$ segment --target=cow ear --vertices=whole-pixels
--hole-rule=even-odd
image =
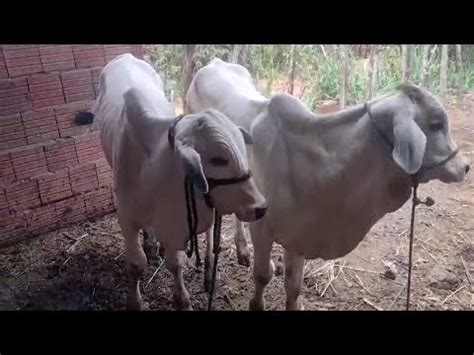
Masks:
[[[244,128],[240,127],[239,128],[243,136],[245,144],[248,145],[252,145],[253,143],[252,137],[251,137],[250,133],[245,130]]]
[[[393,123],[394,147],[392,154],[394,160],[403,170],[409,174],[415,174],[420,168],[423,160],[426,144],[426,137],[415,121],[413,113],[410,113],[406,111],[401,111],[394,116]]]
[[[185,144],[177,140],[175,144],[175,148],[178,156],[181,160],[186,173],[191,179],[195,186],[203,193],[208,193],[209,189],[206,177],[205,176],[200,156],[196,150],[190,145]]]
[[[137,143],[141,145],[146,154],[150,156],[154,142],[156,142],[156,132],[157,120],[151,110],[151,106],[149,102],[141,91],[135,88],[130,88],[124,95],[124,103],[127,120],[133,137]]]

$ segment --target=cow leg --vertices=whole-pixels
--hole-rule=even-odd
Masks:
[[[250,302],[249,306],[250,310],[265,310],[265,303],[263,295],[264,289],[271,279],[274,272],[274,266],[271,257],[271,251],[273,242],[263,232],[264,226],[260,222],[250,224],[251,237],[254,248],[254,258],[253,273],[255,285],[254,295]]]
[[[250,266],[250,257],[245,236],[245,230],[244,232],[243,222],[239,221],[234,214],[235,225],[235,229],[234,240],[236,246],[238,262],[241,265],[248,267]]]
[[[297,300],[301,290],[303,277],[304,262],[304,258],[302,255],[285,250],[284,254],[285,272],[285,280],[286,302],[286,310],[298,310],[298,304]]]
[[[185,252],[181,250],[172,250],[168,248],[165,251],[165,263],[168,270],[170,271],[174,278],[173,301],[173,307],[177,310],[192,310],[188,292],[184,284],[183,273],[183,267],[185,263],[186,257]]]
[[[147,264],[147,259],[139,240],[139,227],[127,221],[121,220],[119,217],[119,221],[125,240],[125,249],[129,288],[127,299],[127,309],[132,310],[139,310],[143,309],[143,302],[139,287],[139,280]]]
[[[157,262],[158,258],[158,252],[157,239],[154,230],[151,228],[147,228],[142,230],[143,232],[143,249],[147,258],[148,261],[151,265],[153,262]]]
[[[213,248],[213,228],[211,225],[211,228],[207,231],[206,232],[206,251],[204,267],[204,289],[207,293],[208,292],[210,288],[212,276],[212,272],[214,259]]]

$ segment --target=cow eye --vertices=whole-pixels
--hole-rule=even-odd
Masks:
[[[431,125],[430,124],[430,129],[433,131],[438,131],[443,129],[444,125],[444,123],[442,122],[437,122],[439,123],[435,123]]]
[[[220,157],[212,157],[210,161],[212,165],[217,166],[224,166],[228,164],[228,160]]]

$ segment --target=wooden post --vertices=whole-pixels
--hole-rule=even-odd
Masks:
[[[373,97],[373,93],[375,85],[376,80],[375,65],[377,53],[377,46],[375,45],[370,45],[369,49],[369,53],[368,82],[366,97],[367,100],[369,100]]]
[[[412,46],[410,45],[402,45],[401,65],[402,69],[402,78],[401,78],[403,83],[410,81],[411,77],[411,73],[412,51]]]
[[[344,110],[346,103],[347,88],[348,80],[348,49],[346,45],[342,45],[338,48],[340,48],[340,52],[342,68],[341,75],[340,97],[340,108]]]
[[[462,46],[460,45],[455,45],[456,51],[457,68],[458,74],[458,88],[457,92],[458,102],[459,104],[461,102],[461,98],[464,91],[464,74],[462,56]]]
[[[448,65],[448,52],[449,46],[447,45],[442,45],[441,57],[440,70],[440,96],[444,104],[445,102],[446,104],[447,94],[447,87]]]
[[[296,57],[295,59],[296,53],[296,45],[292,45],[291,47],[290,60],[290,66],[291,68],[289,82],[289,92],[292,96],[294,93],[294,83],[295,79],[296,63]]]
[[[195,68],[194,57],[196,45],[185,45],[183,56],[183,89],[182,96],[183,108],[183,112],[186,112],[186,95],[193,77],[194,69]]]

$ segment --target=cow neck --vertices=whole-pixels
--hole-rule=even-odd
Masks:
[[[416,207],[420,204],[424,204],[427,206],[431,206],[435,203],[431,197],[427,197],[424,201],[420,200],[417,196],[417,192],[419,184],[418,177],[421,171],[422,173],[444,164],[455,157],[459,150],[457,149],[446,158],[436,163],[429,166],[422,166],[417,173],[411,175],[413,191],[410,224],[409,245],[408,268],[407,286],[406,305],[406,310],[408,311],[410,307],[411,281],[412,265],[412,255],[414,236],[414,232],[416,211]],[[394,145],[385,135],[382,130],[378,127],[376,122],[371,112],[368,104],[366,102],[365,106],[367,113],[372,124],[378,133],[388,146],[393,150]]]

